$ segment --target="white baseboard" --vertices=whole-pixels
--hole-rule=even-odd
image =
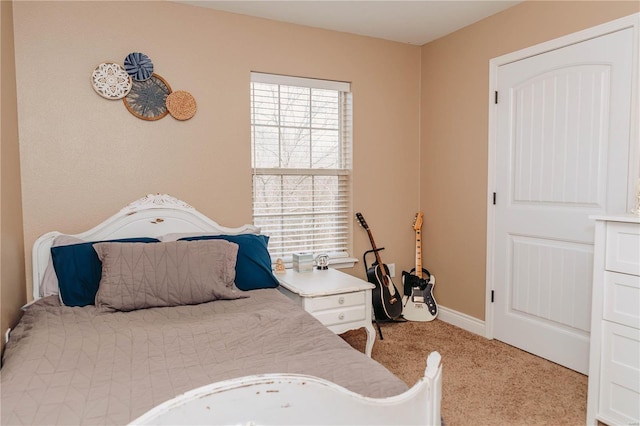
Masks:
[[[438,305],[438,314],[437,318],[443,321],[478,335],[486,337],[486,329],[485,322],[476,318],[472,317],[468,315],[443,306]]]

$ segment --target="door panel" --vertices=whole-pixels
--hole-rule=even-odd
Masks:
[[[495,207],[494,247],[495,295],[493,325],[495,338],[584,373],[588,371],[589,328],[590,322],[594,223],[588,216],[607,211],[626,211],[629,153],[633,31],[626,29],[500,66],[497,73],[500,99],[497,109],[496,146],[496,181],[497,203]]]
[[[514,152],[514,190],[513,203],[538,203],[603,205],[604,186],[597,184],[602,181],[601,173],[606,170],[606,139],[601,131],[606,125],[609,112],[608,104],[604,98],[608,93],[610,82],[609,65],[570,66],[535,77],[512,89],[514,105],[513,118],[515,133],[512,137]]]
[[[591,294],[590,288],[585,292],[577,292],[590,277],[589,271],[593,268],[592,260],[593,252],[591,245],[531,237],[512,237],[512,250],[510,263],[513,267],[511,279],[514,284],[510,309],[513,315],[524,315],[552,326],[563,327],[572,332],[588,332]],[[562,287],[553,285],[559,282],[563,283]]]

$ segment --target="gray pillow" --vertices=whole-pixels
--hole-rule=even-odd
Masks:
[[[249,297],[235,287],[235,267],[238,250],[238,245],[224,240],[204,240],[200,241],[181,241],[149,244],[139,243],[95,243],[94,247],[102,263],[102,276],[96,298],[96,306],[102,310],[130,311],[145,308],[196,304],[223,299],[234,299]]]

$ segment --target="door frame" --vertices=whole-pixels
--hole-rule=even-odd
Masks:
[[[629,157],[629,169],[627,185],[627,211],[635,206],[636,179],[640,179],[640,135],[638,115],[640,114],[639,99],[640,18],[640,13],[635,13],[609,22],[494,58],[489,61],[489,82],[488,105],[489,116],[488,137],[488,174],[487,197],[487,233],[486,266],[485,321],[485,338],[494,339],[494,305],[491,300],[495,276],[494,263],[495,259],[494,250],[495,215],[493,205],[493,193],[495,189],[497,129],[497,110],[495,102],[495,92],[498,86],[498,67],[514,62],[624,29],[633,28],[633,57],[631,108],[630,148]]]

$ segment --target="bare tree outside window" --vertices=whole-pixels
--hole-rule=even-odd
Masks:
[[[269,249],[273,258],[281,257],[287,261],[293,252],[331,253],[335,256],[346,255],[350,246],[350,208],[351,94],[345,91],[295,85],[254,81],[252,74],[251,93],[251,121],[253,177],[254,223],[261,228],[263,233],[270,236]]]

